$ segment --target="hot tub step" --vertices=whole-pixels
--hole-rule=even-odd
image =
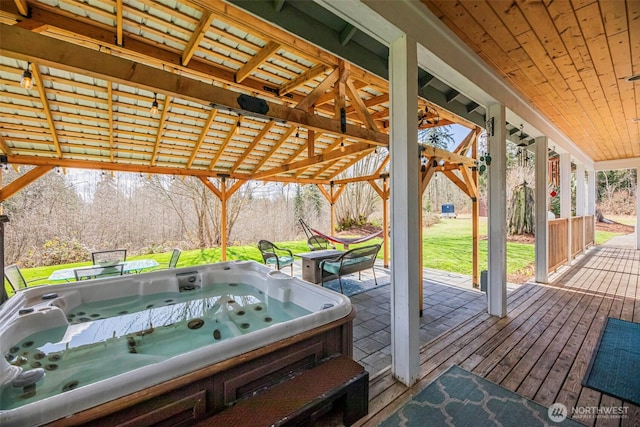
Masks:
[[[342,405],[344,426],[349,426],[368,413],[368,374],[360,364],[345,356],[340,355],[325,359],[312,368],[288,380],[258,392],[252,396],[241,399],[233,406],[199,423],[195,427],[220,426],[274,426],[297,425],[310,421],[328,405],[338,403]]]

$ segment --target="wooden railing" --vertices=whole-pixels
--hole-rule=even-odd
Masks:
[[[585,247],[592,246],[595,244],[595,217],[592,215],[584,217],[585,243]]]
[[[571,251],[572,257],[582,252],[584,248],[584,217],[571,217]]]
[[[548,221],[548,229],[549,249],[548,258],[549,272],[554,271],[563,264],[568,262],[568,235],[569,225],[571,228],[571,251],[572,257],[580,253],[587,247],[595,244],[595,231],[594,216],[583,216],[581,217],[572,217],[570,221],[566,218],[553,219]]]
[[[548,229],[549,249],[548,258],[549,272],[556,270],[560,266],[568,261],[568,250],[567,246],[568,242],[568,219],[564,218],[548,220]]]

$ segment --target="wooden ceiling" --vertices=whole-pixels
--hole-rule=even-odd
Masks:
[[[327,183],[363,157],[388,144],[388,82],[219,0],[169,1],[164,0],[0,1],[0,149],[8,156],[9,164],[80,168],[281,181]],[[428,117],[438,117],[440,126],[458,119],[431,104]],[[27,91],[19,85],[28,61],[35,85]],[[257,109],[268,107],[268,111],[249,113],[238,96],[250,101],[263,100]],[[150,113],[155,98],[159,112]],[[432,126],[435,120],[423,120],[424,126]],[[341,122],[341,108],[345,111],[346,123]]]
[[[562,0],[558,1],[506,0],[463,0],[421,0],[427,7],[500,75],[595,161],[640,158],[640,0]],[[639,80],[629,81],[632,76],[638,76]]]

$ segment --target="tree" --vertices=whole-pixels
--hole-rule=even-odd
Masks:
[[[3,213],[7,215],[10,221],[5,228],[5,260],[7,264],[21,260],[24,267],[35,264],[27,260],[34,254],[40,255],[46,246],[46,252],[51,256],[50,262],[67,261],[65,251],[61,252],[47,243],[65,241],[74,242],[86,227],[82,225],[83,210],[81,200],[71,184],[66,180],[64,175],[56,173],[49,172],[3,202]],[[10,169],[2,172],[4,184],[9,184],[32,168],[22,168],[21,173]]]
[[[515,187],[512,194],[509,212],[508,225],[508,231],[509,235],[534,234],[535,229],[534,210],[534,193],[532,188],[528,186],[526,180],[523,183]]]
[[[368,182],[355,182],[347,184],[347,186],[336,203],[336,220],[338,229],[345,229],[355,226],[363,225],[367,223],[370,215],[375,211],[376,204],[379,200],[379,196]],[[342,173],[340,178],[372,175],[386,156],[386,151],[380,150],[365,157]]]
[[[448,149],[450,145],[455,143],[454,135],[452,131],[450,126],[441,126],[424,129],[420,129],[418,132],[418,141],[436,147],[444,149]]]

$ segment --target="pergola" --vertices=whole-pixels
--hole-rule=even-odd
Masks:
[[[388,147],[391,155],[374,175],[356,179],[370,181],[385,203],[385,227],[393,226],[392,312],[393,368],[396,377],[410,385],[417,371],[417,317],[414,308],[420,292],[419,197],[436,170],[443,173],[477,203],[477,137],[485,127],[493,163],[489,168],[489,313],[504,317],[506,303],[505,140],[523,143],[545,162],[536,162],[536,200],[546,200],[547,157],[552,150],[560,156],[561,194],[569,194],[571,163],[576,163],[578,215],[590,214],[595,205],[595,170],[617,168],[640,168],[639,95],[640,38],[638,2],[539,2],[513,3],[430,1],[239,1],[203,0],[163,1],[141,0],[35,1],[18,0],[0,2],[0,146],[10,166],[33,165],[33,170],[0,190],[0,202],[55,167],[196,176],[224,203],[246,180],[257,180],[316,184],[332,205],[350,180],[337,180],[339,174],[379,147]],[[422,171],[417,150],[417,116],[427,109],[422,127],[458,123],[470,128],[469,136],[452,152],[431,148],[421,152],[427,161]],[[548,253],[546,203],[537,203],[536,280],[547,281]],[[29,71],[34,85],[30,91],[19,86],[25,69]],[[560,216],[571,217],[571,198],[563,197]],[[474,202],[474,237],[477,233],[478,204]],[[477,261],[473,281],[478,284]]]

